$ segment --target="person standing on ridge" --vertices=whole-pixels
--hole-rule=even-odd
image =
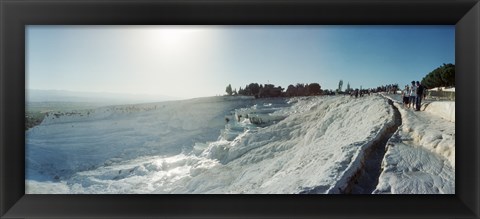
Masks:
[[[420,111],[421,103],[425,88],[418,80],[416,83],[417,88],[416,93],[417,94],[416,97],[416,111]]]
[[[404,105],[405,108],[409,108],[410,100],[409,102],[410,96],[410,90],[408,85],[407,84],[402,92],[402,97]]]
[[[412,81],[411,84],[412,84],[410,90],[410,99],[409,103],[410,103],[413,109],[415,109],[416,97],[416,92],[417,88],[415,84],[415,81]]]

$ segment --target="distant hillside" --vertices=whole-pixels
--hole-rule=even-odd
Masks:
[[[126,94],[119,93],[97,92],[83,92],[60,90],[49,90],[28,89],[26,92],[26,101],[29,102],[94,102],[122,104],[133,103],[137,103],[156,102],[179,99],[179,98],[167,96],[157,95]]]

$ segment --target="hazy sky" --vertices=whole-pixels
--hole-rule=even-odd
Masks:
[[[420,80],[428,73],[444,63],[455,63],[455,26],[449,26],[45,26],[29,25],[26,30],[26,53],[27,89],[63,90],[165,95],[184,98],[224,94],[228,84],[237,89],[253,82],[262,84],[269,83],[286,87],[290,84],[318,82],[324,89],[336,89],[341,78],[344,82],[344,89],[349,81],[352,88],[364,88],[393,83],[404,85],[413,80]]]

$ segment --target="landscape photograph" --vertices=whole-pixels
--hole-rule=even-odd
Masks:
[[[345,194],[455,194],[455,25],[237,25],[227,26],[205,25],[115,25],[26,25],[25,33],[25,194]]]

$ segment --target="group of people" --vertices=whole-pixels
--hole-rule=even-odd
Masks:
[[[385,85],[377,87],[375,92],[386,92],[388,94],[396,94],[398,89],[398,84],[387,84],[389,85]]]
[[[412,81],[410,86],[406,84],[404,90],[402,90],[403,103],[406,108],[410,108],[411,107],[416,111],[420,111],[420,110],[422,99],[424,99],[426,95],[426,87],[423,85],[418,81]]]
[[[363,90],[355,89],[350,92],[350,96],[353,97],[358,98],[358,96],[363,97],[365,95],[371,95],[371,90],[367,89]]]
[[[396,94],[398,89],[398,84],[391,84],[387,85],[384,85],[376,87],[378,88],[360,89],[351,89],[351,90],[346,92],[345,95],[350,94],[351,97],[355,97],[356,98],[360,96],[361,97],[363,97],[365,95],[371,95],[371,94],[383,92],[389,94]]]

